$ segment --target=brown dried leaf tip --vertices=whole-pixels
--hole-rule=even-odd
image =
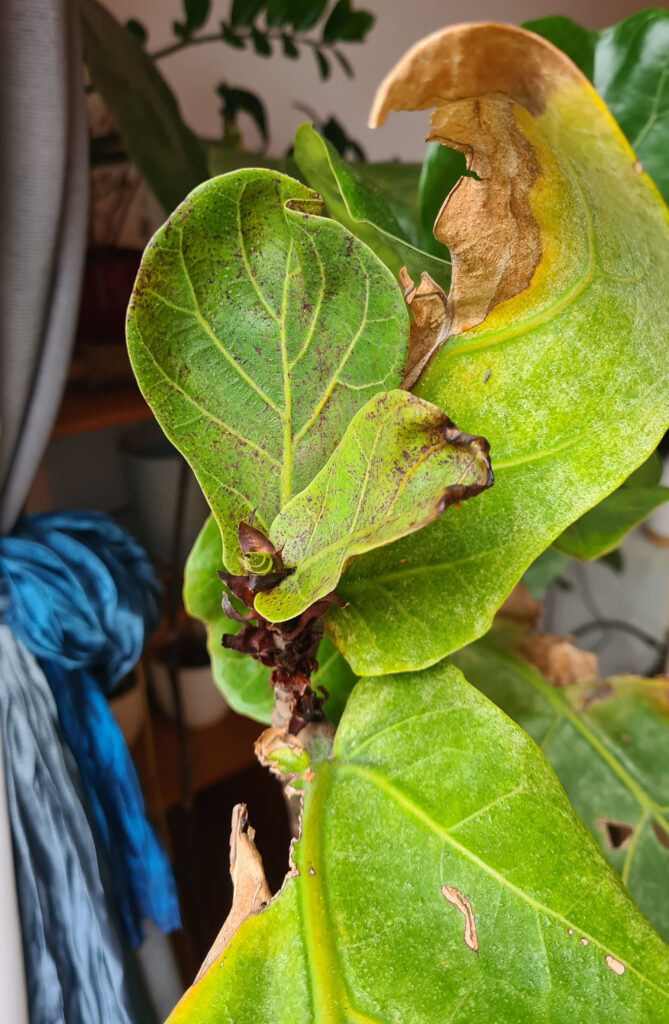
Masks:
[[[255,832],[249,823],[246,805],[238,804],[233,808],[230,841],[230,872],[233,883],[233,899],[232,908],[203,963],[195,980],[197,982],[220,956],[244,920],[248,917],[258,913],[266,907],[272,896],[265,877],[262,861],[254,842]]]
[[[290,732],[296,734],[309,722],[323,718],[322,706],[329,694],[320,686],[320,695],[310,688],[310,677],[318,666],[316,654],[324,632],[324,615],[332,605],[342,606],[343,602],[333,593],[327,595],[295,618],[282,622],[271,622],[259,614],[254,607],[255,594],[274,588],[288,573],[282,563],[281,554],[261,532],[249,524],[241,523],[238,534],[245,564],[254,570],[246,577],[218,571],[218,575],[231,594],[249,609],[244,615],[238,612],[225,591],[222,597],[222,608],[227,617],[244,625],[237,634],[224,634],[220,643],[226,648],[247,654],[273,670],[269,681],[275,690],[277,703],[287,706]]]

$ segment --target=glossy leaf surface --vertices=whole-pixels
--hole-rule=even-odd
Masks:
[[[269,683],[270,669],[247,656],[222,647],[221,640],[224,633],[236,632],[241,626],[225,616],[221,608],[222,584],[216,573],[223,565],[221,535],[214,518],[210,516],[199,535],[189,557],[185,570],[184,601],[187,613],[203,621],[207,628],[208,648],[214,680],[233,709],[239,713],[269,725],[273,703],[273,694]],[[323,707],[329,722],[337,725],[356,679],[352,671],[342,656],[328,639],[324,637],[318,652],[319,669],[312,677],[313,687],[324,687],[329,696]]]
[[[661,934],[669,942],[669,796],[669,691],[666,679],[646,679],[622,676],[598,682],[554,688],[527,662],[484,641],[458,653],[453,659],[476,685],[529,733],[542,749],[564,787],[570,801],[628,887],[635,900]]]
[[[462,178],[441,215],[439,233],[453,257],[452,336],[434,358],[413,390],[445,411],[462,429],[483,434],[489,440],[496,487],[408,539],[355,559],[338,589],[349,606],[330,615],[329,633],[359,674],[424,667],[488,630],[495,611],[528,566],[566,527],[616,488],[655,448],[669,421],[669,307],[665,283],[669,276],[669,230],[666,208],[594,90],[569,61],[543,41],[518,29],[480,25],[445,30],[417,47],[385,83],[373,113],[377,124],[391,107],[429,107],[441,96],[431,136],[453,140],[469,154],[469,164],[482,180]],[[415,61],[426,73],[412,78]]]
[[[564,50],[593,83],[597,91],[609,107],[645,169],[663,193],[665,199],[669,199],[669,165],[667,161],[667,118],[669,114],[669,11],[658,8],[651,8],[632,15],[617,25],[599,32],[589,32],[567,17],[551,17],[528,23],[528,27]]]
[[[182,120],[176,100],[165,80],[136,37],[116,20],[103,5],[93,0],[84,0],[80,5],[84,58],[93,83],[116,120],[129,154],[156,197],[166,211],[173,209],[194,188],[208,177],[205,155],[200,142]]]
[[[321,203],[316,194],[291,178],[268,170],[241,170],[205,183],[189,196],[154,237],[143,258],[128,314],[128,345],[137,380],[165,433],[190,461],[223,534],[225,563],[233,573],[243,568],[236,529],[255,512],[255,525],[266,533],[280,510],[309,483],[325,463],[355,412],[373,395],[399,383],[407,345],[407,317],[401,293],[389,272],[371,252],[334,222],[320,217]]]
[[[257,1024],[258,1020],[281,1024],[491,1024],[595,1024],[669,1021],[669,957],[667,947],[637,908],[568,803],[561,787],[533,742],[452,667],[444,664],[418,674],[362,680],[352,695],[335,739],[334,758],[312,764],[316,777],[306,786],[302,837],[294,853],[298,871],[266,911],[245,921],[226,949],[175,1009],[169,1024]]]
[[[293,618],[336,588],[344,567],[352,558],[424,527],[443,513],[448,506],[474,496],[493,484],[485,440],[461,433],[436,407],[401,389],[376,395],[356,414],[332,456],[310,485],[287,505],[271,525],[270,541],[282,554],[283,564],[294,571],[273,589],[255,596],[255,609],[266,618],[277,622]]]
[[[297,130],[294,143],[294,156],[300,170],[308,184],[322,195],[331,216],[371,247],[396,276],[405,264],[410,274],[419,277],[422,271],[427,271],[441,285],[447,289],[450,279],[450,262],[447,251],[443,249],[442,258],[437,258],[415,248],[406,238],[391,208],[377,192],[363,181],[353,168],[342,159],[331,144],[317,133],[311,125],[305,124]]]

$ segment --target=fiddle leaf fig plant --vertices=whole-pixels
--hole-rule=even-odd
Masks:
[[[394,110],[432,111],[430,140],[466,158],[468,172],[453,184],[450,164],[429,156],[421,187],[431,203],[444,183],[429,254],[397,226],[386,207],[306,125],[298,131],[294,155],[305,183],[262,168],[232,172],[201,185],[177,208],[146,251],[128,313],[128,345],[138,382],[164,430],[189,461],[212,508],[187,564],[184,604],[207,625],[214,677],[234,708],[267,724],[255,752],[301,804],[299,833],[282,890],[271,897],[244,807],[235,809],[231,842],[233,907],[195,982],[170,1017],[170,1024],[370,1024],[669,1023],[669,949],[652,924],[666,937],[666,902],[654,897],[667,864],[667,772],[656,764],[666,729],[666,686],[643,681],[597,683],[593,657],[539,634],[527,639],[492,623],[523,574],[540,591],[571,555],[599,558],[663,499],[653,452],[669,424],[669,215],[660,195],[592,85],[564,53],[536,34],[510,26],[477,24],[448,28],[417,44],[384,80],[371,113],[373,127]],[[527,652],[555,650],[567,661],[559,672],[530,665]]]

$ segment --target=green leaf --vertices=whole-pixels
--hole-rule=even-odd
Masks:
[[[266,24],[270,27],[281,27],[290,24],[293,4],[293,0],[270,0],[266,3],[265,16]]]
[[[217,88],[217,93],[223,102],[222,110],[224,121],[235,126],[238,113],[245,113],[251,117],[265,142],[269,141],[266,113],[263,103],[257,95],[245,90],[229,87],[223,82]]]
[[[493,484],[485,440],[462,434],[438,409],[401,389],[375,395],[354,417],[332,456],[313,481],[284,508],[272,525],[269,538],[292,573],[271,590],[256,595],[255,608],[262,616],[276,622],[292,619],[335,589],[346,564],[354,557],[417,530],[441,515],[452,504],[473,496]]]
[[[295,159],[307,183],[322,195],[331,216],[342,224],[370,247],[396,276],[405,264],[410,275],[418,277],[424,269],[439,283],[447,287],[450,280],[450,261],[433,258],[411,245],[406,239],[390,207],[378,193],[363,182],[358,173],[337,154],[333,146],[320,136],[309,123],[297,129],[294,145]]]
[[[257,54],[264,57],[269,57],[272,53],[272,49],[267,34],[260,31],[254,26],[251,27],[251,37],[254,49]]]
[[[125,24],[126,30],[130,32],[138,41],[142,46],[147,40],[148,36],[148,32],[145,26],[141,22],[136,19],[129,19]]]
[[[80,5],[84,58],[94,85],[115,117],[129,155],[164,209],[171,210],[198,184],[208,177],[204,152],[198,140],[183,122],[175,99],[167,84],[137,39],[128,31],[96,0],[82,0]]]
[[[443,410],[461,429],[482,434],[489,440],[496,487],[417,534],[354,560],[337,589],[349,605],[328,615],[329,634],[359,674],[422,668],[486,632],[498,607],[533,560],[575,520],[613,491],[655,448],[669,423],[669,308],[666,285],[669,275],[669,224],[667,210],[591,86],[561,55],[531,35],[507,26],[451,28],[424,44],[435,54],[434,77],[410,78],[425,54],[419,45],[400,73],[430,89],[429,97],[412,93],[410,106],[427,106],[437,94],[444,103],[433,116],[433,132],[471,146],[482,180],[464,178],[442,214],[440,232],[451,246],[455,270],[449,300],[454,336],[440,349],[413,390]],[[402,105],[401,82],[390,75],[372,114],[379,124],[389,106]],[[519,101],[513,104],[495,87],[491,69],[505,67],[504,88]],[[480,64],[456,59],[473,45],[479,47]],[[527,110],[528,95],[543,96],[541,110]],[[518,270],[535,243],[535,255],[519,278]],[[487,209],[484,231],[477,229],[481,209]],[[520,205],[509,217],[510,194]],[[492,64],[484,59],[487,48],[497,56]],[[496,254],[491,237],[505,240]],[[544,71],[529,82],[530,67]],[[475,109],[487,120],[482,133]],[[509,275],[504,283],[498,278],[503,265]]]
[[[223,567],[222,546],[220,532],[214,518],[210,516],[199,534],[186,564],[184,584],[184,604],[188,614],[201,620],[207,628],[208,647],[214,680],[228,702],[235,711],[269,725],[274,700],[269,681],[270,669],[244,654],[223,648],[221,641],[223,634],[237,632],[241,625],[225,617],[221,607],[222,585],[216,572]],[[319,668],[312,678],[313,688],[323,687],[329,695],[324,705],[325,714],[332,724],[338,723],[349,695],[357,679],[337,649],[326,637],[321,643],[318,653]]]
[[[245,49],[245,40],[241,37],[233,32],[231,28],[224,22],[221,22],[221,36],[224,42],[233,48],[238,49]]]
[[[601,557],[616,548],[627,533],[641,523],[657,507],[669,500],[669,487],[645,487],[621,486],[565,530],[554,542],[555,547],[566,554],[581,560],[591,560]]]
[[[320,49],[315,48],[314,53],[320,78],[323,80],[327,80],[330,76],[331,72],[330,64],[324,54]]]
[[[255,525],[266,533],[280,510],[313,479],[331,454],[353,415],[377,392],[398,386],[406,354],[407,316],[402,297],[391,275],[369,250],[333,222],[320,217],[320,198],[305,186],[277,172],[244,169],[212,180],[194,192],[155,236],[142,261],[128,315],[128,343],[132,364],[141,388],[166,434],[190,462],[222,531],[226,565],[231,572],[243,571],[237,528],[256,510]]]
[[[553,546],[549,546],[546,550],[542,552],[528,568],[523,575],[522,580],[533,598],[538,601],[543,598],[547,589],[560,575],[569,563],[569,556]]]
[[[283,33],[281,37],[282,43],[282,47],[284,56],[290,59],[294,59],[299,57],[299,51],[289,34]]]
[[[554,688],[528,663],[502,650],[494,650],[485,640],[454,656],[458,665],[476,685],[518,723],[538,743],[554,769],[574,807],[626,884],[635,900],[663,937],[669,941],[669,816],[666,803],[669,790],[669,760],[659,754],[669,748],[669,709],[666,680],[619,676],[610,680]]]
[[[520,1024],[668,1023],[669,1019],[669,958],[665,944],[641,914],[572,809],[554,775],[533,742],[451,666],[441,665],[422,673],[361,680],[351,697],[335,740],[333,760],[311,761],[315,777],[306,786],[301,838],[294,851],[297,872],[264,912],[248,918],[171,1015],[169,1024],[212,1024],[216,1022],[292,1024]]]
[[[175,22],[173,27],[176,34],[185,39],[195,31],[203,26],[209,16],[211,5],[211,0],[183,0],[184,11],[187,18],[184,23]]]
[[[656,8],[642,11],[599,33],[587,32],[568,18],[551,18],[529,23],[529,27],[566,51],[571,58],[592,81],[597,91],[609,107],[646,171],[654,181],[666,199],[669,200],[669,164],[667,160],[669,103],[669,11]]]
[[[340,50],[333,50],[332,52],[347,77],[351,78],[354,74],[352,66],[345,55]]]
[[[331,12],[323,29],[323,42],[332,43],[340,41],[361,42],[373,25],[375,20],[374,15],[366,11],[352,11],[350,0],[338,0]]]
[[[256,17],[264,7],[265,0],[233,0],[230,15],[230,22],[233,27],[250,27]]]
[[[319,20],[323,14],[327,4],[327,0],[293,0],[291,15],[293,28],[297,31],[306,31],[313,27]]]
[[[412,245],[417,245],[418,190],[421,168],[420,164],[410,164],[396,161],[388,162],[355,164],[354,170],[363,183],[373,188],[386,202],[391,209],[401,229],[403,237],[409,240]],[[448,251],[442,251],[443,259],[448,259]],[[448,270],[448,280],[450,280],[450,270]]]

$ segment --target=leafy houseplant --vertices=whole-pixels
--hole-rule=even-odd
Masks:
[[[307,126],[298,132],[294,155],[306,184],[269,170],[242,170],[206,182],[183,202],[147,248],[128,314],[128,342],[136,376],[161,425],[192,465],[213,511],[188,561],[185,596],[190,612],[207,621],[214,672],[234,707],[272,725],[258,741],[257,755],[303,800],[299,837],[282,891],[271,900],[243,807],[234,814],[230,853],[235,895],[232,911],[200,973],[169,1021],[385,1024],[563,1022],[669,1023],[669,850],[666,680],[584,680],[576,650],[555,639],[528,635],[496,614],[527,568],[578,522],[581,558],[608,552],[638,517],[602,508],[637,471],[627,490],[655,488],[651,454],[667,428],[669,215],[660,195],[591,83],[561,51],[535,34],[498,24],[449,28],[416,45],[383,82],[371,114],[374,127],[395,109],[432,110],[430,139],[466,154],[469,172],[451,188],[452,165],[430,154],[423,173],[421,221],[443,182],[433,244],[404,232],[388,207]],[[644,38],[649,56],[642,87],[652,87],[658,49],[667,61],[669,17],[648,11],[615,36],[619,88]]]

